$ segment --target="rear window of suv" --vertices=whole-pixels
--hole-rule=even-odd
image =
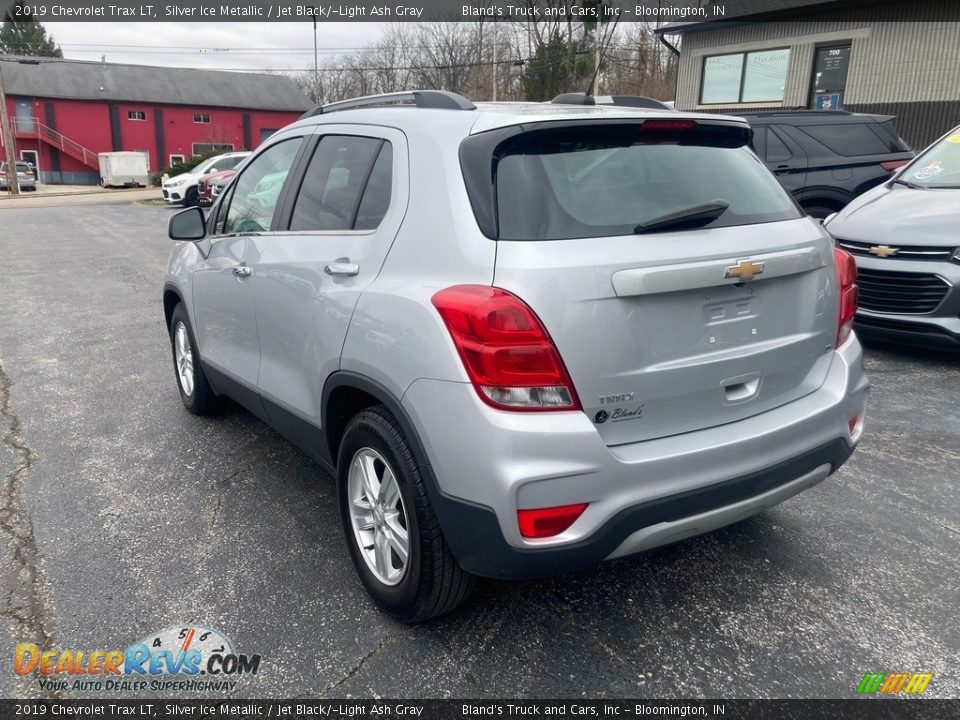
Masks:
[[[638,225],[696,205],[718,200],[728,203],[730,207],[707,227],[764,223],[801,217],[795,203],[746,145],[748,134],[743,128],[721,128],[706,126],[679,131],[643,130],[639,122],[621,125],[581,124],[561,128],[528,131],[505,140],[494,150],[496,238],[507,240],[548,240],[633,234]],[[468,186],[478,221],[484,226],[484,195],[468,177]]]

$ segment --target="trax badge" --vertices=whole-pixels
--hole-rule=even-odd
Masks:
[[[869,253],[878,257],[885,258],[898,254],[898,249],[883,245],[873,246],[869,248]]]
[[[756,275],[760,274],[764,271],[765,265],[764,261],[755,263],[749,259],[739,259],[737,263],[738,264],[726,267],[724,278],[736,278],[742,281],[746,281],[750,280]]]

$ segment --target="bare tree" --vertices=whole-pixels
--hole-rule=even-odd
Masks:
[[[318,81],[310,71],[293,78],[316,103],[326,103],[350,97],[420,88],[447,89],[479,100],[490,100],[496,78],[499,100],[546,99],[553,92],[584,91],[594,70],[595,33],[606,51],[602,66],[603,94],[638,94],[664,99],[674,96],[676,57],[660,43],[654,32],[655,25],[644,23],[588,25],[560,14],[511,22],[497,22],[495,35],[488,20],[465,23],[393,24],[378,41],[363,50],[327,59],[320,65]],[[535,73],[547,73],[534,95]],[[540,0],[541,4],[560,6],[562,0]],[[492,51],[496,35],[497,53]]]

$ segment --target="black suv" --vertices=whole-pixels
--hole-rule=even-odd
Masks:
[[[841,209],[852,199],[889,179],[893,172],[915,156],[895,131],[893,116],[858,114],[841,111],[810,111],[796,110],[760,112],[742,115],[754,130],[753,146],[756,153],[810,216],[822,219]]]

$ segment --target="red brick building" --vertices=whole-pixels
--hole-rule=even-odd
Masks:
[[[210,150],[251,150],[273,132],[298,118],[312,103],[287,76],[117,64],[48,58],[19,58],[7,56],[0,58],[17,159],[35,163],[43,183],[88,184],[99,183],[98,152],[146,150],[151,172],[168,166],[179,159]]]

